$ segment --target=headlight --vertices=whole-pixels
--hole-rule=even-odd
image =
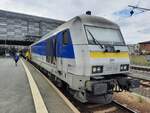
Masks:
[[[92,70],[93,73],[96,73],[96,69],[97,71],[96,67],[93,67]]]
[[[101,67],[97,67],[97,71],[101,71]]]
[[[92,72],[93,74],[98,73],[102,73],[103,71],[103,66],[92,66]]]
[[[124,70],[127,70],[127,65],[125,65],[124,68]]]
[[[120,71],[128,71],[129,69],[129,64],[121,64],[120,67]]]
[[[125,68],[122,66],[120,66],[120,70],[123,70]]]

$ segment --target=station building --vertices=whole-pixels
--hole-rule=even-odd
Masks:
[[[27,46],[31,44],[35,41],[38,40],[44,35],[54,29],[60,25],[64,23],[64,21],[48,18],[41,17],[29,15],[12,12],[1,10],[0,11],[0,54],[4,54],[3,53],[4,48],[15,48]]]
[[[140,42],[139,45],[139,49],[142,54],[150,54],[150,41],[146,41],[144,42]]]

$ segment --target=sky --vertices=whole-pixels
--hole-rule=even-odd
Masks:
[[[99,17],[104,17],[112,21],[117,23],[120,27],[124,38],[126,43],[129,44],[135,44],[139,42],[148,41],[150,41],[150,11],[145,11],[147,12],[140,13],[141,11],[134,9],[134,13],[135,12],[133,16],[130,16],[130,11],[133,9],[128,7],[128,5],[136,5],[140,7],[149,8],[150,8],[150,0],[0,0],[0,9],[10,11],[39,16],[51,18],[55,19],[64,20],[66,21],[78,15],[84,14],[87,10],[88,10],[92,11],[92,15],[101,16]]]

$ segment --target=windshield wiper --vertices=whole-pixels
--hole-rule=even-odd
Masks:
[[[91,32],[87,29],[87,30],[91,36],[93,40],[94,43],[99,45],[102,49],[104,48],[100,42],[99,44],[99,41],[95,39]]]

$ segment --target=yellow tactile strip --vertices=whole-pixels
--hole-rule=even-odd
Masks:
[[[26,72],[27,77],[29,82],[32,94],[34,102],[36,113],[48,113],[48,111],[43,100],[38,88],[29,70],[25,64],[22,60],[21,58],[21,61]]]
[[[72,113],[81,113],[79,111],[68,99],[59,91],[57,87],[53,85],[53,83],[49,80],[42,74],[43,76],[50,85],[51,87],[52,85],[52,87],[57,93],[65,102],[69,108],[74,112]],[[39,70],[32,65],[35,69],[37,72],[41,73]]]

